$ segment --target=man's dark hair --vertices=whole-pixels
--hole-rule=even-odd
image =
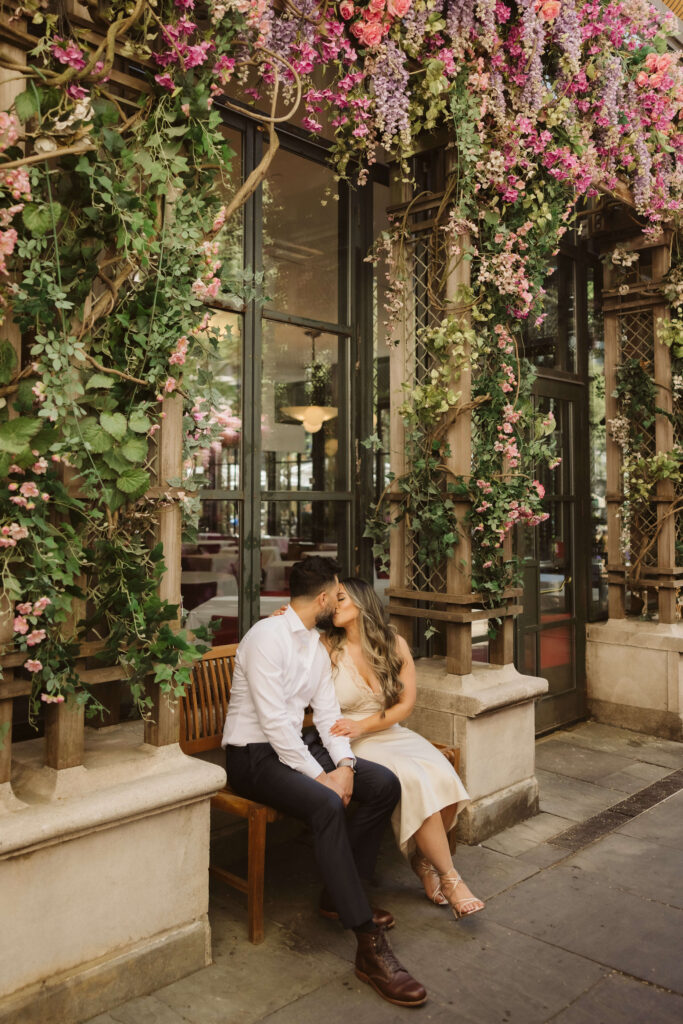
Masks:
[[[340,568],[339,564],[335,559],[319,556],[309,556],[297,562],[292,566],[289,583],[290,593],[291,598],[303,597],[314,598],[333,583],[339,574]]]

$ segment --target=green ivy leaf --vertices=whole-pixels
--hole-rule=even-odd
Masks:
[[[99,373],[94,373],[88,379],[86,385],[86,390],[97,388],[110,388],[114,386],[114,381],[111,375]]]
[[[84,442],[91,452],[100,454],[111,449],[112,445],[112,438],[97,422],[93,417],[88,417],[80,423],[80,431]]]
[[[0,452],[6,452],[12,454],[18,454],[22,452],[28,447],[31,440],[40,430],[42,423],[37,419],[21,417],[0,424]]]
[[[118,477],[117,482],[118,489],[128,495],[138,497],[146,491],[150,482],[150,475],[145,471],[138,468],[132,468],[127,470]]]
[[[127,432],[127,422],[125,417],[120,413],[111,413],[103,412],[100,416],[100,424],[105,431],[117,440],[121,441]]]
[[[17,356],[15,351],[10,342],[3,339],[0,343],[0,384],[7,384],[11,379],[13,371],[17,364]]]
[[[46,234],[52,226],[52,215],[48,205],[40,205],[36,203],[27,203],[22,212],[22,217],[25,227],[34,235],[40,236]]]
[[[129,437],[121,446],[120,451],[128,461],[137,463],[144,462],[147,457],[148,449],[147,440],[143,438]]]
[[[140,410],[136,410],[131,415],[129,419],[128,424],[131,430],[137,433],[147,433],[151,425],[149,418]]]
[[[18,118],[23,122],[28,121],[34,114],[38,112],[38,104],[35,91],[32,88],[21,93],[15,98],[14,107]]]

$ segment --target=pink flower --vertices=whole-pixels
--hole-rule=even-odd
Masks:
[[[36,615],[40,615],[45,609],[48,606],[53,602],[48,597],[44,596],[34,603],[33,608],[33,613]]]
[[[79,70],[86,66],[86,62],[80,49],[72,42],[68,42],[64,48],[58,45],[52,45],[52,56],[61,63]]]
[[[45,472],[48,466],[47,460],[43,457],[41,457],[34,464],[32,468],[36,474],[41,474]]]
[[[50,497],[49,493],[43,491],[40,495],[42,501],[46,503],[50,501]]]
[[[15,482],[11,482],[8,486],[9,491],[15,491],[17,490],[19,485]]]
[[[546,21],[553,21],[558,15],[561,9],[561,2],[558,0],[537,0],[536,10],[540,9],[541,17]]]
[[[26,619],[23,615],[15,617],[13,625],[14,632],[24,635],[28,632],[29,625]]]
[[[38,660],[32,659],[28,659],[24,664],[25,669],[30,672],[36,672],[41,671],[43,667],[42,663]]]
[[[26,639],[27,646],[34,646],[43,641],[46,637],[46,631],[43,629],[36,629],[29,634]]]
[[[489,560],[484,563],[483,564],[483,568],[486,569],[491,568],[493,564],[493,562]]]
[[[10,501],[20,507],[28,507],[28,503],[26,499],[19,495],[15,495],[10,497]]]
[[[43,692],[40,698],[42,702],[49,703],[63,703],[65,699],[64,695],[60,694],[55,695],[51,695]]]
[[[380,42],[383,35],[382,26],[377,22],[368,22],[365,25],[359,38],[361,43],[368,47],[376,47]]]
[[[154,75],[156,83],[167,89],[172,92],[175,88],[175,84],[169,74],[165,73],[163,74]]]
[[[22,616],[27,615],[32,613],[33,609],[31,602],[26,602],[19,604],[16,608],[17,612]]]
[[[37,497],[40,493],[38,488],[35,482],[31,481],[27,481],[21,485],[20,489],[20,493],[26,497]]]
[[[164,388],[163,389],[165,393],[169,394],[174,391],[177,385],[176,379],[172,377],[169,377],[164,384]]]
[[[412,0],[388,0],[387,5],[387,11],[391,16],[396,17],[403,18],[411,8],[412,4]]]
[[[545,495],[545,488],[543,484],[538,480],[534,480],[532,485],[536,490],[540,499],[542,499]]]
[[[341,16],[344,20],[349,20],[354,16],[355,10],[354,4],[349,0],[342,0],[339,9]]]
[[[649,83],[649,75],[644,71],[640,71],[636,77],[635,81],[637,86],[641,88],[646,87]]]

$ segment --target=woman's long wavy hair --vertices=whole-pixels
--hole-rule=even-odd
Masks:
[[[360,609],[359,621],[361,648],[364,656],[379,681],[384,699],[385,709],[397,703],[404,686],[399,678],[403,663],[396,640],[396,629],[386,621],[383,607],[372,586],[363,579],[352,577],[340,580],[350,600]],[[337,661],[340,649],[346,637],[344,629],[333,627],[325,632],[325,637],[333,664]]]

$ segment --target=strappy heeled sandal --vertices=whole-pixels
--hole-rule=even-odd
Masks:
[[[425,858],[416,852],[410,859],[410,864],[412,869],[415,873],[422,883],[427,897],[430,901],[437,905],[444,906],[448,906],[448,901],[441,892],[440,885],[439,875],[435,867]]]
[[[463,881],[457,870],[453,869],[445,874],[439,874],[440,889],[450,906],[456,919],[468,916],[483,910],[485,906],[484,902],[472,895],[456,899],[455,891],[459,883]]]

